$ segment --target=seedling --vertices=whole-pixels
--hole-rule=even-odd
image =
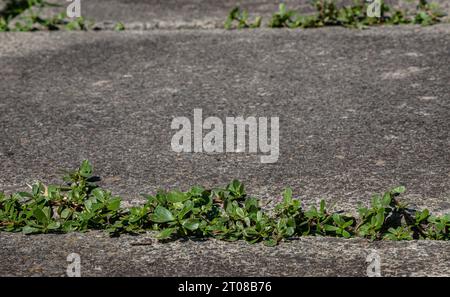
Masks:
[[[279,6],[279,10],[277,13],[273,14],[271,19],[268,25],[268,27],[272,28],[291,27],[295,27],[296,25],[293,20],[295,16],[295,11],[291,10],[286,10],[286,5],[282,2]]]
[[[115,25],[114,30],[117,31],[124,31],[125,29],[125,25],[121,22],[117,22]]]
[[[262,18],[258,15],[253,22],[249,22],[248,19],[248,13],[246,10],[242,10],[238,7],[235,7],[230,11],[228,16],[224,24],[225,29],[232,29],[233,27],[233,23],[237,21],[237,25],[236,27],[237,29],[248,28],[256,28],[260,27]]]

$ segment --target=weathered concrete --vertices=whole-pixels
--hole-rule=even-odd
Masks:
[[[2,244],[0,251],[0,276],[65,276],[68,263],[67,256],[71,253],[78,253],[81,258],[81,276],[367,276],[367,257],[375,251],[380,257],[381,276],[450,276],[450,245],[445,242],[418,241],[410,242],[371,242],[357,239],[347,240],[331,238],[307,237],[283,243],[275,248],[266,247],[262,244],[250,245],[244,242],[230,243],[212,240],[202,241],[179,241],[168,243],[159,243],[152,240],[150,236],[110,238],[98,232],[91,232],[84,234],[50,235],[29,236],[14,234],[0,233],[0,240]]]
[[[276,195],[286,186],[291,186],[308,205],[322,197],[336,204],[337,209],[353,210],[357,202],[368,203],[371,194],[402,183],[409,189],[403,199],[413,205],[441,213],[450,211],[450,116],[449,79],[450,25],[440,25],[426,28],[412,26],[375,28],[363,31],[334,28],[305,30],[191,31],[104,32],[10,33],[0,35],[0,171],[0,188],[9,192],[21,189],[35,178],[57,183],[62,169],[74,168],[84,158],[91,159],[103,179],[103,185],[122,195],[129,202],[138,198],[141,192],[151,192],[160,187],[185,189],[194,184],[209,186],[223,185],[235,177],[244,181],[250,193],[262,199]],[[365,258],[372,248],[377,249],[382,257],[382,270],[385,275],[450,275],[448,242],[377,242],[323,238],[306,238],[285,243],[275,248],[240,243],[204,242],[177,242],[147,246],[131,246],[130,242],[146,240],[145,236],[110,239],[97,233],[60,235],[27,236],[0,233],[0,275],[64,275],[67,253],[81,253],[85,275],[364,275],[367,265]],[[276,164],[261,164],[259,156],[247,153],[211,154],[178,154],[171,151],[170,142],[175,131],[169,128],[174,116],[192,117],[194,108],[202,108],[204,116],[280,116],[280,158]]]
[[[363,32],[336,28],[299,31],[280,30],[179,32],[111,33],[4,34],[0,47],[0,109],[2,129],[0,133],[1,188],[9,191],[19,189],[36,178],[57,182],[61,169],[74,168],[84,157],[92,160],[107,187],[127,198],[137,197],[139,193],[153,191],[158,187],[180,187],[184,189],[194,184],[213,186],[238,178],[246,183],[250,192],[259,196],[278,195],[284,187],[291,186],[309,202],[323,197],[346,208],[354,208],[356,201],[368,201],[371,194],[402,183],[409,189],[405,199],[417,206],[430,208],[435,211],[450,210],[449,102],[449,26],[432,27],[376,28]],[[174,116],[193,117],[193,108],[202,108],[204,116],[273,116],[280,116],[280,157],[276,164],[261,164],[259,156],[245,153],[209,154],[174,153],[169,144],[175,131],[169,128]]]
[[[85,1],[81,0],[81,12],[83,17],[94,22],[97,29],[114,29],[116,22],[122,22],[128,30],[169,29],[200,29],[223,28],[223,24],[229,12],[233,7],[238,6],[248,11],[251,19],[258,15],[263,17],[263,26],[269,21],[273,13],[278,10],[279,0],[247,0],[233,1],[211,0],[107,0]],[[314,9],[309,0],[285,0],[287,8],[302,13],[312,13]],[[403,0],[388,0],[384,2],[397,8],[407,9],[411,11],[415,10],[418,0],[412,2]],[[48,16],[65,11],[68,4],[67,0],[50,0],[49,2],[60,4],[60,8],[45,8],[42,14]],[[439,3],[446,13],[450,14],[450,3],[446,0],[432,1]],[[351,5],[354,0],[337,0],[338,5]]]

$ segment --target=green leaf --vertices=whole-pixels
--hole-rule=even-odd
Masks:
[[[289,236],[290,236],[294,235],[295,231],[296,230],[292,227],[287,227],[286,231],[286,235]]]
[[[264,245],[271,247],[273,247],[277,245],[278,243],[275,239],[271,238],[269,239],[268,239],[264,241]]]
[[[325,200],[321,200],[320,203],[320,212],[323,213],[325,212],[326,206]]]
[[[112,211],[116,211],[119,210],[121,202],[121,198],[117,197],[112,199],[108,202],[108,210]]]
[[[61,218],[64,219],[68,218],[70,216],[71,212],[72,211],[68,208],[64,209],[61,213]]]
[[[33,198],[33,195],[31,193],[25,192],[18,192],[17,194],[21,196],[21,197],[32,198]]]
[[[236,208],[236,213],[240,218],[244,219],[245,217],[244,211],[240,208]]]
[[[38,222],[42,224],[46,224],[47,222],[47,217],[43,210],[40,208],[35,208],[33,212],[34,217],[38,220]]]
[[[167,201],[171,202],[172,203],[182,202],[188,199],[188,197],[185,193],[178,191],[172,191],[168,193],[167,194]]]
[[[105,193],[102,189],[98,188],[97,188],[92,191],[93,196],[99,201],[104,201],[105,199]]]
[[[384,217],[385,219],[384,212],[385,211],[379,211],[376,216],[376,224],[377,228],[381,228],[384,222]]]
[[[79,174],[84,177],[87,178],[91,176],[92,174],[93,167],[92,166],[88,160],[83,160],[79,169]]]
[[[171,212],[169,210],[162,206],[158,205],[155,209],[153,214],[150,216],[150,220],[157,223],[161,223],[170,222],[175,220],[175,218]]]
[[[283,201],[285,205],[289,205],[292,201],[292,189],[290,188],[286,188],[283,193]]]
[[[182,226],[187,229],[193,231],[197,230],[199,226],[199,220],[195,219],[188,219],[183,221]]]
[[[166,239],[170,237],[176,230],[176,228],[167,228],[163,230],[157,235],[158,240],[159,239]]]
[[[184,216],[192,210],[194,206],[194,203],[190,200],[189,200],[185,202],[182,209],[178,214],[177,216],[180,220],[184,218]]]
[[[348,231],[344,230],[343,229],[342,234],[345,238],[350,238],[351,236],[351,235]]]
[[[329,225],[325,225],[324,228],[326,231],[330,231],[333,232],[339,230],[339,228],[335,226]]]
[[[39,229],[29,226],[24,226],[22,229],[22,233],[25,234],[31,234],[36,233],[40,230]]]
[[[407,189],[403,186],[399,186],[395,188],[393,188],[390,192],[393,194],[400,194],[405,192],[406,190]]]
[[[47,229],[51,230],[55,230],[60,228],[60,223],[58,222],[51,222],[47,227]]]

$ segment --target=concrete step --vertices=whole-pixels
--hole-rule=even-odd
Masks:
[[[24,236],[26,235],[0,233],[1,242],[0,259],[1,276],[65,276],[69,263],[66,258],[73,253],[79,254],[81,262],[80,269],[81,276],[185,276],[244,276],[364,276],[373,275],[372,265],[379,261],[379,272],[381,276],[450,276],[450,247],[448,242],[428,241],[396,242],[373,242],[357,239],[348,240],[333,238],[307,237],[286,242],[274,248],[267,247],[261,244],[250,245],[244,242],[225,242],[213,240],[201,241],[178,241],[167,243],[158,243],[150,236],[122,236],[118,238],[110,238],[98,232],[90,232],[82,234],[50,235]]]
[[[103,179],[102,185],[123,196],[127,203],[138,203],[140,193],[152,193],[158,188],[187,188],[195,184],[211,187],[223,185],[236,178],[245,182],[249,193],[263,200],[278,198],[281,191],[289,185],[308,206],[324,198],[338,210],[353,211],[358,203],[368,204],[372,194],[402,183],[408,189],[402,199],[413,207],[428,208],[435,213],[448,213],[450,208],[450,159],[450,123],[449,77],[450,25],[438,25],[425,28],[415,26],[379,27],[361,31],[333,28],[305,30],[272,30],[268,29],[236,31],[212,30],[169,30],[110,32],[65,32],[5,33],[0,36],[0,160],[0,188],[8,193],[26,188],[26,184],[36,179],[57,184],[62,169],[76,168],[83,159],[90,159]],[[86,275],[365,275],[367,267],[366,258],[372,249],[379,251],[384,275],[450,275],[448,242],[415,241],[411,242],[374,242],[325,238],[309,238],[283,243],[275,248],[239,243],[177,241],[172,243],[138,247],[130,244],[147,237],[110,238],[95,232],[83,234],[25,236],[0,233],[0,275],[61,275],[65,271],[67,253],[74,252],[81,254]],[[193,118],[194,108],[202,109],[204,118],[214,115],[222,120],[233,116],[280,117],[280,154],[277,163],[263,164],[258,153],[175,153],[171,147],[173,117]]]
[[[163,1],[155,0],[107,0],[85,1],[81,0],[81,13],[83,17],[94,22],[97,29],[113,29],[118,22],[123,22],[127,30],[170,29],[200,29],[223,28],[223,24],[230,10],[236,6],[249,11],[251,18],[258,16],[263,16],[263,26],[269,21],[272,14],[278,10],[279,3],[284,2],[288,8],[303,13],[312,13],[314,9],[309,0],[288,0],[284,1],[264,0],[247,0],[233,1],[211,0],[167,0]],[[42,14],[48,16],[66,11],[66,7],[70,4],[65,0],[51,0],[47,2],[58,4],[62,7],[44,9]],[[418,1],[396,0],[386,0],[387,4],[404,9],[414,10]],[[445,12],[450,13],[450,3],[445,0],[437,0]],[[337,0],[337,5],[351,5],[353,0]]]

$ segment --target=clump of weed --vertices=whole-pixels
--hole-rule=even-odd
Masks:
[[[117,31],[124,31],[125,29],[125,25],[121,22],[117,22],[114,27],[114,30]]]
[[[232,29],[234,23],[237,23],[236,27],[237,29],[248,28],[256,28],[260,27],[262,18],[258,15],[253,22],[249,22],[248,19],[248,13],[246,10],[242,10],[238,7],[235,7],[230,11],[228,16],[224,24],[225,29]]]
[[[374,196],[371,207],[359,207],[359,217],[355,217],[339,212],[328,211],[325,201],[321,201],[318,207],[312,205],[307,211],[299,200],[294,198],[291,188],[283,192],[283,200],[270,212],[264,210],[258,200],[247,194],[243,184],[235,180],[223,188],[207,189],[196,186],[185,192],[174,190],[170,191],[160,190],[154,195],[143,195],[147,201],[142,205],[129,208],[121,208],[121,198],[113,195],[108,191],[97,186],[98,178],[93,175],[93,168],[89,161],[83,161],[77,170],[69,173],[65,176],[63,185],[45,185],[39,181],[32,185],[29,192],[20,192],[7,196],[0,192],[0,231],[21,232],[25,234],[79,232],[95,229],[104,230],[112,236],[128,233],[135,234],[151,230],[158,232],[157,237],[161,240],[168,240],[180,238],[206,238],[211,237],[226,241],[245,240],[250,243],[263,242],[269,246],[277,245],[280,241],[296,236],[330,236],[347,238],[360,237],[376,240],[403,240],[420,239],[449,240],[450,215],[438,216],[431,215],[428,210],[419,211],[408,208],[396,198],[405,191],[404,187],[397,187],[383,194]]]
[[[422,26],[432,25],[440,22],[441,18],[445,16],[446,15],[442,10],[437,3],[430,3],[429,4],[427,0],[419,0],[419,4],[417,6],[417,12],[414,18],[414,23],[424,25]]]
[[[354,0],[354,4],[349,6],[338,7],[334,0],[311,0],[316,12],[314,14],[304,15],[297,13],[296,11],[287,9],[285,4],[281,3],[277,12],[273,14],[267,25],[269,28],[311,28],[327,26],[341,26],[351,28],[357,28],[361,29],[370,26],[384,24],[390,25],[411,24],[432,25],[438,23],[445,14],[441,10],[437,4],[430,4],[425,0],[420,0],[413,17],[409,16],[408,12],[399,9],[395,9],[382,2],[380,8],[380,17],[369,17],[367,14],[367,4],[362,0]],[[227,28],[231,25],[231,20],[238,20],[240,25],[236,28],[248,28],[245,19],[236,16],[240,9],[236,8],[231,11],[225,27]]]
[[[43,0],[10,0],[7,3],[3,11],[0,12],[0,31],[17,31],[24,32],[42,30],[58,30],[62,29],[71,30],[88,30],[89,25],[83,17],[79,17],[75,19],[68,18],[65,12],[53,16],[47,17],[43,17],[43,9],[50,7],[60,7],[60,5],[47,2]]]

